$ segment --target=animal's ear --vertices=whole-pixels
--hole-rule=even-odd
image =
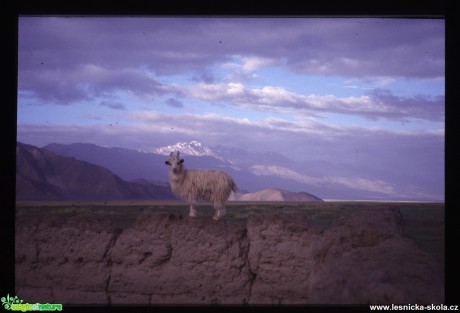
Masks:
[[[181,152],[177,151],[177,158],[179,158],[180,153]]]
[[[173,152],[171,152],[170,154],[171,158],[173,156]]]
[[[180,162],[181,164],[184,163],[184,159],[181,159]]]
[[[167,165],[171,165],[171,164],[169,161],[165,161],[166,166]]]

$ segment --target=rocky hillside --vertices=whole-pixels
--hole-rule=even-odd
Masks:
[[[295,214],[262,214],[250,216],[246,225],[208,220],[183,218],[179,214],[161,213],[140,216],[134,225],[119,228],[103,216],[91,215],[41,217],[21,215],[16,218],[15,278],[17,296],[31,303],[42,302],[72,304],[371,304],[444,303],[444,274],[442,266],[401,233],[402,217],[397,209],[365,209],[338,219],[328,228],[324,230],[311,223],[306,216]]]
[[[127,182],[106,169],[96,165],[69,157],[59,156],[50,151],[21,143],[17,143],[16,186],[16,200],[129,200],[152,199],[175,199],[168,186],[159,186],[145,182]]]

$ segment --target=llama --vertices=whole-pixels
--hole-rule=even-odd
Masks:
[[[237,192],[237,187],[230,175],[220,170],[209,170],[187,169],[183,166],[184,160],[180,158],[180,153],[178,150],[175,156],[172,151],[169,158],[165,163],[169,166],[169,179],[172,191],[175,195],[187,201],[190,206],[189,217],[196,217],[197,214],[195,206],[199,200],[207,200],[211,202],[216,210],[213,219],[217,221],[222,219],[225,214],[225,204],[232,191]]]

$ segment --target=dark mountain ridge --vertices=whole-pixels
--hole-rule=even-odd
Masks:
[[[145,182],[127,182],[107,169],[93,164],[70,157],[61,156],[45,149],[41,149],[27,144],[17,143],[16,188],[16,200],[134,200],[153,199],[162,200],[175,199],[170,190],[169,186],[160,186]]]

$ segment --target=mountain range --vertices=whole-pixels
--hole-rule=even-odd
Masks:
[[[164,163],[171,152],[180,151],[188,168],[219,169],[226,171],[232,176],[242,193],[251,193],[266,189],[288,190],[292,192],[307,192],[324,199],[363,200],[412,200],[427,201],[438,200],[428,189],[423,189],[424,178],[416,179],[420,186],[416,187],[410,184],[415,179],[404,174],[376,168],[367,168],[359,164],[354,165],[346,164],[335,164],[321,160],[299,161],[294,155],[291,159],[275,152],[259,153],[252,153],[243,149],[221,146],[207,146],[197,140],[188,142],[180,142],[165,146],[160,146],[145,150],[139,150],[111,147],[104,147],[86,143],[61,144],[53,143],[42,148],[62,156],[70,157],[104,167],[126,181],[141,179],[165,185],[168,180],[168,170]]]
[[[287,164],[292,168],[301,169],[302,165],[275,153],[255,154],[236,148],[226,148],[222,146],[208,147],[196,141],[182,142],[164,147],[154,148],[149,151],[143,151],[120,148],[111,148],[83,143],[77,143],[65,145],[61,144],[50,144],[42,148],[63,156],[71,157],[89,162],[108,169],[123,179],[130,181],[141,178],[151,181],[167,183],[168,179],[168,168],[163,164],[171,152],[181,151],[181,156],[185,159],[185,164],[188,168],[211,169],[219,169],[228,172],[234,179],[241,193],[246,193],[275,188],[297,192],[307,191],[315,194],[322,191],[318,186],[305,184],[305,178],[294,170],[280,165]]]
[[[41,149],[27,144],[17,143],[16,200],[147,200],[169,200],[176,199],[170,190],[169,183],[141,178],[129,181],[124,180],[106,168],[68,156],[59,155],[47,149]],[[323,201],[317,197],[305,192],[293,192],[277,189],[266,189],[251,193],[240,193],[231,195],[230,201]],[[88,151],[98,151],[98,157],[102,160],[108,156],[106,148],[81,144],[77,144],[72,146],[83,155],[88,155]],[[141,154],[125,149],[113,149],[115,156],[122,155],[126,158],[137,156],[139,161],[150,154]],[[165,149],[160,152],[164,154],[171,153]],[[194,152],[183,149],[189,153]]]

